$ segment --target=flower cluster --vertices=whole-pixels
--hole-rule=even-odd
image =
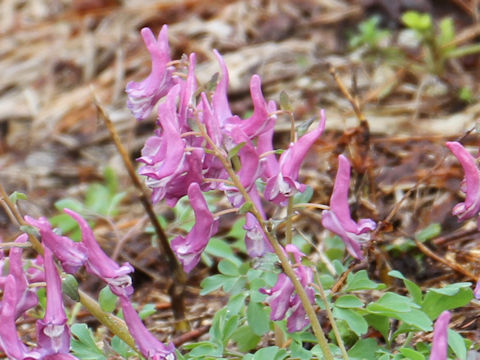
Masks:
[[[477,165],[476,159],[458,142],[447,142],[446,145],[459,161],[465,173],[464,181],[462,183],[462,191],[466,193],[465,202],[459,203],[452,209],[452,214],[458,217],[459,221],[460,221],[472,218],[478,215],[480,211],[480,171]],[[474,292],[476,298],[480,300],[480,279],[476,285]],[[480,229],[480,218],[477,218],[477,224],[479,231]]]
[[[272,310],[270,316],[271,321],[282,320],[290,309],[290,314],[287,320],[287,327],[289,332],[301,331],[310,323],[306,315],[305,310],[298,295],[294,290],[294,286],[290,279],[284,273],[280,273],[274,286],[270,289],[260,289],[260,292],[268,295],[267,300]],[[311,285],[313,281],[313,270],[309,267],[305,266],[301,263],[301,259],[305,256],[295,245],[289,244],[285,246],[285,252],[292,255],[294,259],[294,271],[300,282],[305,289],[310,302],[314,302],[314,290]]]
[[[138,160],[144,165],[139,168],[139,174],[146,176],[146,183],[152,190],[152,201],[155,203],[163,199],[172,207],[183,196],[188,195],[198,221],[189,237],[176,237],[172,243],[173,249],[184,266],[186,271],[190,271],[199,261],[200,255],[217,228],[217,223],[209,213],[201,192],[216,189],[224,191],[232,206],[238,208],[246,202],[243,196],[228,180],[228,173],[221,161],[212,151],[214,147],[221,150],[225,156],[235,156],[239,165],[235,170],[242,186],[248,193],[256,208],[262,211],[261,197],[258,186],[258,179],[265,183],[263,199],[284,207],[295,193],[304,191],[306,186],[298,181],[299,169],[308,151],[324,130],[325,118],[323,112],[317,128],[301,137],[277,158],[273,150],[272,143],[277,107],[273,101],[267,102],[262,94],[260,77],[254,74],[250,81],[250,92],[253,105],[253,114],[245,119],[232,114],[227,97],[228,73],[224,60],[219,53],[214,51],[222,73],[213,93],[201,92],[195,81],[195,54],[190,54],[188,69],[184,77],[171,70],[167,31],[164,25],[156,42],[149,29],[142,29],[142,35],[153,60],[151,74],[142,82],[128,84],[127,91],[129,108],[139,121],[150,114],[155,103],[166,97],[158,106],[158,128],[153,136],[148,139]],[[246,247],[250,256],[257,257],[272,249],[256,217],[251,213],[246,213]]]
[[[22,259],[22,249],[18,247],[12,248],[9,255],[9,275],[0,278],[0,287],[3,291],[3,297],[0,303],[0,347],[10,359],[77,359],[69,353],[71,338],[63,303],[61,280],[53,258],[57,258],[65,272],[75,274],[83,265],[87,272],[98,277],[107,283],[113,293],[119,296],[126,323],[142,354],[148,359],[159,360],[163,359],[172,360],[176,358],[173,344],[166,346],[155,338],[144,326],[131,304],[129,299],[133,291],[132,283],[129,274],[135,270],[127,263],[119,265],[104,253],[98,244],[89,225],[80,215],[69,209],[65,209],[66,213],[76,220],[82,232],[82,241],[77,243],[65,236],[58,235],[53,229],[46,218],[35,219],[27,216],[24,218],[28,224],[38,229],[44,249],[44,254],[35,260],[36,264],[25,271]],[[31,350],[20,340],[16,331],[15,320],[37,304],[38,300],[34,290],[29,289],[29,283],[46,282],[46,307],[45,316],[37,322],[37,347]],[[23,234],[17,238],[16,242],[21,243],[27,240],[27,235]],[[39,266],[44,271],[38,271]]]

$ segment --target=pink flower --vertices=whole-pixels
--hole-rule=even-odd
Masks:
[[[15,318],[19,317],[26,311],[37,305],[38,301],[37,296],[34,290],[28,288],[28,282],[23,267],[24,264],[22,258],[23,249],[21,248],[14,247],[10,250],[9,257],[9,272],[15,279],[16,286],[15,287],[17,292]],[[28,238],[28,234],[22,234],[14,241],[18,243],[25,243]]]
[[[151,72],[147,78],[140,82],[129,82],[126,87],[127,97],[127,106],[138,120],[143,120],[149,116],[157,102],[164,96],[175,83],[173,76],[174,66],[167,66],[170,61],[168,38],[168,29],[165,24],[162,28],[157,41],[149,28],[143,28],[141,32],[144,42],[151,56],[152,66]]]
[[[166,346],[155,338],[147,329],[144,325],[127,297],[120,296],[120,300],[124,318],[130,332],[143,356],[148,360],[176,360],[175,349],[172,343]]]
[[[465,202],[457,204],[452,211],[453,215],[457,216],[459,220],[463,220],[471,218],[477,215],[480,210],[480,173],[474,157],[458,142],[447,142],[446,145],[457,158],[464,170],[465,174],[466,196]],[[479,230],[480,228],[480,222],[479,224]]]
[[[195,224],[186,237],[178,236],[171,241],[171,246],[177,257],[182,264],[186,272],[190,272],[199,262],[202,253],[211,237],[215,234],[218,228],[218,220],[214,219],[212,214],[209,209],[201,191],[200,186],[196,183],[192,183],[188,189],[188,196],[195,215]]]
[[[280,156],[279,163],[279,172],[267,180],[265,190],[265,197],[266,199],[284,207],[288,202],[288,198],[292,196],[297,192],[303,192],[306,186],[297,181],[301,164],[310,148],[322,133],[325,127],[325,118],[324,111],[322,111],[320,124],[316,129],[306,134],[294,143],[290,144],[289,148]]]
[[[77,243],[67,237],[56,234],[52,229],[50,224],[46,218],[41,217],[37,220],[28,216],[25,216],[25,221],[30,225],[35,227],[39,230],[43,244],[50,248],[50,249],[60,261],[65,272],[73,274],[81,268],[87,259],[87,251],[85,247],[82,243]]]
[[[82,242],[88,250],[88,258],[85,264],[86,271],[97,276],[107,283],[114,294],[120,296],[128,296],[132,294],[133,290],[131,278],[128,274],[132,273],[135,269],[127,262],[120,266],[108,256],[105,253],[101,248],[96,240],[92,230],[82,216],[69,209],[65,208],[64,212],[71,216],[79,224],[82,234]]]
[[[322,225],[327,229],[338,235],[344,242],[349,253],[354,257],[361,260],[363,256],[361,249],[361,241],[369,239],[368,231],[373,231],[376,227],[376,223],[370,219],[360,219],[357,224],[351,217],[348,202],[348,195],[350,179],[350,164],[347,158],[340,154],[339,159],[339,165],[332,195],[330,201],[330,210],[324,210],[322,213]]]
[[[450,311],[443,311],[440,315],[435,322],[434,329],[431,354],[429,360],[447,360],[448,340],[448,324],[450,320],[451,316]]]
[[[271,321],[281,320],[284,318],[288,310],[290,310],[290,314],[287,320],[287,328],[289,332],[301,331],[309,324],[309,320],[299,297],[295,292],[293,284],[290,279],[284,273],[280,273],[274,286],[270,289],[259,289],[260,292],[269,295],[266,301],[270,306],[272,310],[270,316]],[[313,270],[301,264],[301,259],[304,255],[295,245],[289,244],[285,247],[286,253],[293,254],[295,261],[295,272],[300,282],[305,289],[310,302],[314,302],[314,291],[311,285],[313,278]]]
[[[40,353],[29,351],[25,344],[20,340],[16,329],[15,318],[16,307],[18,298],[17,297],[18,292],[14,275],[7,275],[5,282],[5,286],[0,311],[0,347],[9,359],[17,360],[32,359],[40,359]]]
[[[48,247],[45,247],[44,254],[44,266],[45,270],[47,299],[45,315],[43,319],[37,321],[37,334],[38,350],[45,355],[59,354],[60,353],[65,354],[69,352],[70,348],[70,331],[68,326],[63,303],[62,294],[62,287],[61,280],[54,263],[52,253]]]

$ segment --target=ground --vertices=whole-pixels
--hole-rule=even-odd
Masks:
[[[21,191],[29,198],[20,202],[21,212],[35,217],[56,215],[55,201],[69,197],[83,202],[90,184],[105,181],[104,168],[111,167],[118,176],[118,190],[126,193],[115,214],[97,218],[95,232],[102,246],[119,261],[129,261],[137,268],[135,300],[140,304],[154,303],[159,311],[149,322],[163,339],[172,339],[179,345],[206,332],[212,315],[225,301],[221,294],[211,297],[198,297],[200,280],[212,270],[200,265],[189,277],[187,312],[193,331],[183,335],[176,333],[165,286],[169,282],[167,268],[158,262],[145,226],[148,221],[116,148],[94,105],[94,94],[111,118],[131,158],[135,159],[154,127],[153,117],[139,124],[126,107],[125,84],[131,80],[140,80],[150,72],[150,60],[139,33],[140,28],[147,26],[157,33],[163,24],[168,24],[173,59],[192,52],[197,52],[199,82],[207,82],[218,69],[211,49],[217,49],[224,57],[230,72],[229,94],[234,112],[241,115],[249,111],[248,81],[251,75],[260,74],[266,98],[278,101],[283,90],[289,95],[297,122],[318,118],[322,107],[327,113],[326,131],[305,163],[301,176],[316,190],[312,201],[327,205],[336,169],[336,155],[345,151],[351,157],[355,171],[354,215],[373,218],[381,224],[369,251],[369,262],[359,264],[357,268],[367,268],[373,277],[385,281],[385,269],[397,269],[423,286],[438,286],[455,281],[474,281],[480,274],[480,237],[473,222],[460,223],[451,214],[452,207],[461,200],[460,185],[463,175],[462,169],[443,144],[450,140],[459,140],[473,149],[479,144],[476,123],[480,109],[479,97],[480,57],[474,54],[447,60],[439,71],[430,71],[422,46],[411,46],[401,20],[402,12],[409,9],[430,12],[437,25],[444,16],[452,16],[456,30],[452,43],[459,47],[475,43],[480,33],[477,2],[465,0],[422,1],[346,0],[213,1],[185,0],[181,1],[49,0],[30,1],[3,0],[0,21],[0,181],[8,192]],[[375,15],[381,17],[379,28],[388,29],[392,35],[373,46],[349,47],[349,41],[360,31],[357,25]],[[455,313],[452,321],[455,328],[474,341],[480,341],[478,301]],[[441,233],[427,244],[397,253],[392,249],[432,223],[441,224]],[[306,211],[299,215],[297,228],[318,234],[317,240],[321,242],[323,231],[314,213]],[[0,208],[0,237],[9,242],[18,231],[7,212]],[[287,118],[282,118],[276,129],[278,146],[287,144],[290,125]],[[340,82],[344,84],[359,106],[357,113],[339,87]],[[93,294],[98,288],[98,284],[86,280],[81,287]],[[160,204],[155,210],[169,218],[169,210]],[[174,233],[172,224],[166,234]]]

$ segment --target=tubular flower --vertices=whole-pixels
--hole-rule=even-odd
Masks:
[[[17,295],[16,281],[13,275],[8,275],[5,280],[5,286],[0,311],[0,347],[9,359],[19,360],[28,359],[39,359],[41,354],[29,351],[25,344],[20,340],[16,329],[15,318]]]
[[[37,321],[37,340],[39,347],[39,351],[46,355],[60,354],[65,354],[69,352],[70,348],[70,331],[68,326],[62,299],[62,287],[61,280],[54,263],[52,253],[48,247],[45,247],[44,258],[44,262],[47,298],[45,315],[43,319]]]
[[[148,360],[176,360],[175,349],[172,343],[166,346],[155,338],[144,325],[127,297],[120,296],[121,307],[122,307],[124,318],[130,332],[143,356]]]
[[[459,161],[465,173],[465,177],[466,197],[465,202],[459,203],[452,209],[452,214],[458,217],[459,220],[463,220],[471,218],[477,215],[480,210],[480,173],[474,157],[458,142],[447,142],[446,145]],[[480,222],[479,224],[479,230],[480,228]]]
[[[107,283],[114,294],[120,296],[130,296],[133,292],[132,281],[130,276],[128,275],[134,271],[134,268],[127,262],[120,266],[108,256],[105,253],[101,248],[96,240],[92,230],[82,216],[69,209],[65,208],[64,212],[71,216],[79,225],[82,233],[82,242],[88,250],[88,258],[85,264],[86,271],[97,276]]]
[[[129,82],[126,87],[127,99],[127,105],[137,120],[143,120],[149,116],[157,102],[164,96],[175,83],[173,76],[174,66],[168,66],[170,59],[168,37],[168,29],[165,24],[161,30],[157,40],[152,32],[149,28],[143,28],[141,32],[144,42],[151,56],[152,67],[151,72],[146,79],[140,82]]]
[[[310,148],[322,133],[325,127],[325,114],[322,110],[320,123],[317,128],[301,137],[297,142],[290,144],[289,148],[280,156],[279,163],[279,173],[267,179],[265,190],[265,197],[266,199],[284,207],[288,202],[288,198],[292,196],[298,191],[303,192],[306,186],[297,181],[301,164]]]
[[[200,186],[196,183],[192,183],[188,189],[188,196],[195,215],[195,223],[193,227],[186,237],[178,236],[172,240],[171,245],[172,249],[183,266],[186,272],[190,272],[198,263],[201,255],[211,237],[215,234],[218,228],[218,220],[214,219],[201,192]]]
[[[176,108],[176,103],[180,90],[180,86],[176,85],[168,94],[164,103],[159,106],[159,120],[163,132],[148,139],[142,151],[142,156],[137,160],[147,164],[139,169],[139,174],[147,176],[146,185],[153,189],[152,201],[156,203],[165,197],[167,191],[166,188],[180,174],[186,171],[185,156],[185,140],[181,138],[181,134],[178,127]]]
[[[370,219],[360,219],[357,224],[351,217],[348,202],[348,195],[350,179],[350,164],[347,158],[340,154],[338,169],[333,191],[330,201],[330,210],[324,210],[322,213],[322,224],[325,228],[338,235],[344,241],[346,248],[351,255],[359,260],[363,258],[360,241],[369,239],[368,231],[373,231],[376,227],[376,223]]]
[[[28,288],[28,282],[23,267],[22,255],[23,249],[21,248],[14,247],[10,250],[9,259],[9,272],[15,279],[15,287],[17,292],[15,318],[20,317],[25,311],[37,305],[38,301],[37,296],[34,290]],[[14,241],[18,243],[25,243],[28,238],[28,234],[22,234]]]
[[[73,274],[79,270],[87,260],[87,251],[85,247],[82,243],[77,243],[67,237],[56,234],[52,229],[50,224],[46,218],[41,217],[37,220],[25,215],[25,221],[39,230],[43,244],[50,248],[50,249],[60,261],[65,272]]]
[[[287,320],[287,328],[289,332],[301,331],[309,324],[309,320],[299,297],[295,292],[293,284],[289,278],[284,274],[280,273],[274,286],[270,289],[259,289],[260,292],[268,295],[267,302],[270,306],[272,310],[270,316],[271,321],[282,320],[285,316],[288,310],[290,310],[290,314]],[[300,262],[304,254],[294,245],[288,244],[285,249],[287,253],[291,253],[295,259],[295,272],[300,282],[305,289],[310,302],[314,302],[314,291],[311,285],[313,278],[313,273],[312,269],[305,266]]]
[[[435,322],[434,329],[431,354],[429,360],[447,360],[448,340],[448,324],[450,320],[451,316],[450,311],[443,311],[440,315]]]

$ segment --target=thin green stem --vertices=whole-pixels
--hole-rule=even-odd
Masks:
[[[312,305],[302,285],[298,279],[283,249],[274,235],[268,229],[266,222],[263,218],[261,213],[254,203],[235,172],[227,158],[226,153],[215,144],[208,135],[203,125],[197,120],[198,125],[202,135],[210,146],[215,155],[221,162],[236,187],[246,201],[252,204],[250,211],[257,219],[280,261],[285,274],[290,278],[296,292],[301,300],[307,315],[310,320],[313,331],[317,339],[326,360],[333,360],[333,356],[328,346],[328,343]]]
[[[341,351],[344,360],[348,360],[349,358],[344,344],[331,310],[330,305],[327,298],[324,290],[319,278],[317,272],[315,272],[315,281],[317,282],[312,284],[319,292],[321,298],[325,306],[326,312],[333,330],[336,339]]]

